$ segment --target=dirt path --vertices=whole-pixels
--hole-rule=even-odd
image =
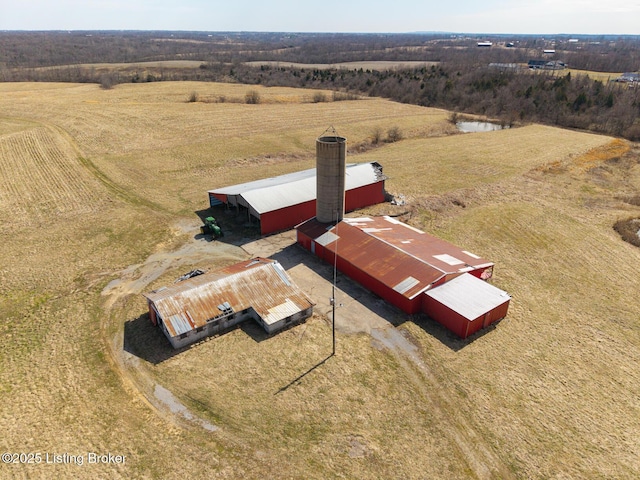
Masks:
[[[189,267],[195,265],[210,265],[212,261],[225,263],[243,260],[248,255],[242,248],[232,244],[219,241],[211,241],[199,235],[198,236],[200,223],[197,219],[193,221],[180,221],[174,228],[190,236],[190,240],[174,251],[163,250],[150,255],[143,263],[131,265],[119,272],[119,278],[113,280],[102,290],[102,295],[106,297],[106,309],[111,308],[117,300],[131,294],[142,294],[148,286],[169,270],[184,266]]]
[[[486,446],[483,438],[479,436],[468,420],[458,412],[455,405],[450,401],[446,391],[431,371],[427,363],[422,359],[418,348],[398,330],[390,326],[384,329],[376,328],[371,331],[372,343],[376,348],[383,348],[395,355],[414,385],[421,391],[423,399],[431,411],[439,412],[435,417],[439,419],[439,428],[452,445],[456,445],[478,479],[489,479],[494,478],[507,479],[514,478],[513,475],[497,456]]]

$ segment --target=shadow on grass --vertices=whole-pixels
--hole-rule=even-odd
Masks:
[[[231,329],[239,328],[257,343],[267,340],[270,336],[258,323],[252,320],[246,320]],[[224,335],[226,333],[231,330],[220,332],[220,335]]]
[[[123,348],[127,352],[153,364],[158,364],[204,342],[213,340],[239,328],[258,343],[268,339],[269,335],[256,323],[250,320],[246,321],[186,346],[178,349],[173,348],[160,328],[153,325],[150,320],[147,312],[133,320],[125,322]]]
[[[318,368],[326,363],[330,358],[334,356],[333,353],[328,356],[312,367],[297,377],[288,384],[280,388],[274,395],[277,395],[285,391],[299,382],[306,376]]]
[[[151,363],[158,364],[180,353],[189,348],[174,349],[162,331],[151,323],[147,312],[134,319],[125,322],[124,327],[124,334],[123,349],[127,352]]]
[[[492,332],[500,322],[496,322],[473,334],[464,339],[462,339],[439,323],[424,314],[414,316],[412,320],[414,324],[418,326],[427,333],[438,340],[447,347],[456,352],[461,350],[476,340]]]

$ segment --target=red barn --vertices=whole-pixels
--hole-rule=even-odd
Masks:
[[[297,242],[331,265],[335,262],[338,269],[387,301],[409,314],[425,312],[464,338],[474,332],[477,326],[483,327],[505,316],[509,301],[508,295],[484,281],[492,276],[494,264],[474,254],[389,217],[375,217],[346,218],[337,224],[322,224],[314,218],[297,226]],[[443,303],[442,307],[436,304],[441,301],[440,296],[426,298],[425,294],[437,291],[462,276],[478,281],[459,281],[452,284],[453,288],[446,288],[464,304],[467,298],[487,300],[479,303],[480,314],[466,322],[473,325],[457,328],[458,323],[463,324],[456,315],[466,315],[467,311],[459,308],[459,304]],[[493,306],[496,296],[507,300]]]
[[[248,212],[249,216],[258,220],[262,234],[267,234],[288,229],[316,215],[316,168],[307,170],[209,191],[209,199],[211,207],[223,203]],[[346,166],[345,210],[349,211],[384,202],[385,198],[384,182],[386,178],[383,174],[381,165],[375,162],[370,163],[350,164]]]

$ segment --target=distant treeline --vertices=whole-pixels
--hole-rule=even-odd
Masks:
[[[536,71],[512,68],[513,64],[526,64],[529,59],[556,59],[567,63],[573,68],[610,72],[637,71],[640,66],[640,37],[600,37],[558,38],[553,42],[530,36],[482,38],[497,43],[493,48],[478,48],[476,39],[459,36],[415,34],[409,35],[141,32],[0,32],[0,81],[51,81],[100,83],[105,89],[119,83],[177,80],[215,81],[325,89],[389,98],[400,102],[444,108],[455,112],[485,115],[505,123],[536,122],[588,130],[640,140],[640,89],[626,84],[600,81],[584,75],[572,75],[562,70]],[[265,65],[258,67],[246,65],[247,61],[271,61],[330,64],[351,61],[381,61],[385,60],[439,62],[433,66],[387,70],[350,70],[338,68],[295,68]],[[159,61],[164,60],[201,60],[200,68],[131,67],[110,71],[80,65],[94,63]],[[552,57],[544,57],[541,52],[552,45],[556,52]]]
[[[529,59],[543,58],[543,50],[556,50],[555,58],[577,69],[610,72],[637,71],[640,67],[640,36],[557,36],[552,38],[526,35],[511,36],[497,35],[478,38],[463,35],[418,33],[404,34],[287,33],[130,31],[16,32],[0,32],[0,67],[40,67],[94,63],[123,63],[170,60],[193,60],[232,63],[252,61],[273,61],[307,63],[336,63],[352,61],[437,61],[445,63],[486,64],[494,62],[511,63],[526,63]],[[494,47],[481,49],[476,46],[479,40],[494,42]]]

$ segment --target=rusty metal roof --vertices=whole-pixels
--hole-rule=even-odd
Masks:
[[[230,311],[238,312],[252,307],[265,323],[271,324],[314,305],[312,301],[295,285],[282,266],[277,261],[263,258],[257,258],[233,265],[217,272],[204,274],[145,294],[163,320],[171,336],[176,336],[206,325],[207,321]]]
[[[322,224],[313,219],[298,226],[299,231],[311,238],[331,252],[337,252],[338,257],[410,299],[430,288],[435,283],[447,275],[457,274],[494,266],[489,261],[390,217],[372,217],[346,218],[335,226]]]

